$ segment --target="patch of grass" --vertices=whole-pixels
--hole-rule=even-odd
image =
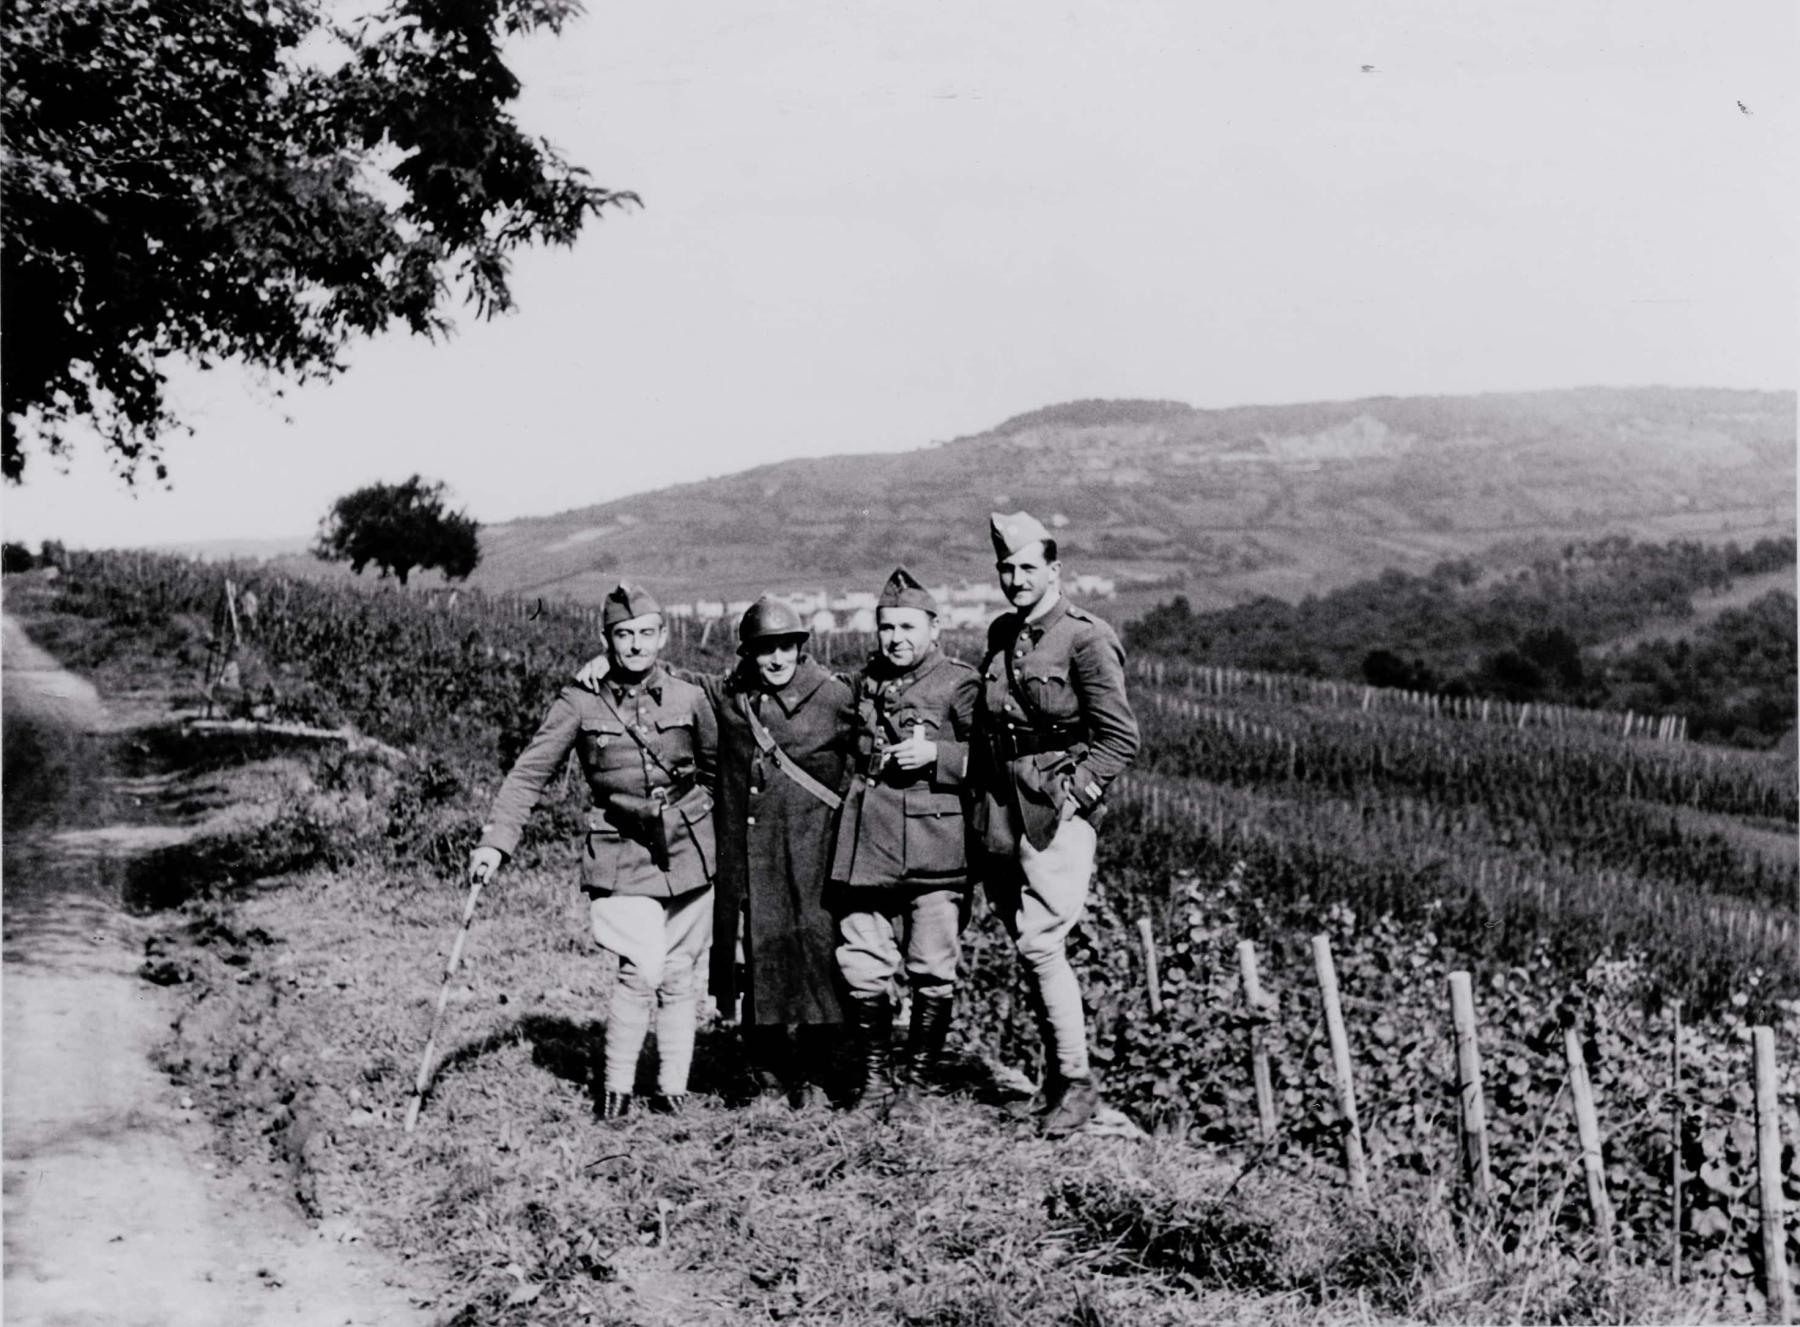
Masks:
[[[1413,1321],[1452,1323],[1694,1323],[1713,1320],[1716,1308],[1690,1292],[1674,1290],[1648,1269],[1608,1265],[1573,1256],[1546,1241],[1508,1252],[1479,1230],[1456,1231],[1446,1211],[1426,1195],[1391,1189],[1366,1208],[1337,1196],[1269,1187],[1254,1180],[1219,1188],[1214,1175],[1195,1186],[1193,1172],[1159,1165],[1135,1174],[1089,1173],[1062,1180],[1051,1189],[1051,1207],[1071,1222],[1078,1245],[1101,1257],[1108,1270],[1149,1269],[1200,1292],[1213,1287],[1287,1297],[1329,1319],[1352,1306]]]
[[[1059,1182],[1049,1196],[1052,1212],[1073,1222],[1084,1245],[1106,1252],[1118,1266],[1136,1266],[1178,1274],[1204,1284],[1239,1290],[1270,1291],[1290,1289],[1304,1280],[1310,1259],[1275,1205],[1235,1193],[1229,1184],[1193,1196],[1173,1192],[1166,1181],[1153,1184],[1127,1182],[1114,1175],[1087,1175]]]
[[[484,1324],[533,1322],[939,1324],[1089,1323],[1320,1322],[1360,1306],[1311,1303],[1247,1273],[1235,1283],[1200,1284],[1097,1246],[1052,1194],[1101,1194],[1111,1178],[1145,1188],[1178,1181],[1189,1195],[1222,1194],[1234,1173],[1222,1159],[1169,1140],[1076,1139],[1054,1146],[966,1099],[935,1100],[917,1123],[883,1125],[819,1107],[799,1112],[769,1098],[734,1107],[708,1091],[684,1117],[639,1116],[614,1126],[594,1120],[587,1077],[612,973],[586,936],[585,903],[562,871],[509,871],[484,896],[439,1044],[445,1058],[415,1136],[399,1130],[463,891],[431,877],[355,868],[240,899],[193,935],[270,935],[273,945],[203,945],[177,927],[164,940],[194,971],[196,1000],[183,1022],[169,1065],[210,1101],[239,1157],[266,1156],[272,1139],[296,1191],[318,1216],[343,1218],[452,1288],[442,1304]],[[703,1042],[697,1082],[724,1091],[733,1075],[732,1033],[714,1027]]]

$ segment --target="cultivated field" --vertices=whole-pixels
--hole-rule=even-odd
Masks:
[[[699,1111],[610,1129],[591,1120],[587,1081],[609,977],[591,949],[566,859],[578,808],[572,792],[540,812],[518,862],[482,899],[433,1089],[412,1138],[398,1127],[464,891],[457,870],[500,772],[597,633],[588,616],[479,600],[364,592],[124,555],[79,559],[59,579],[8,595],[43,644],[113,688],[130,683],[197,707],[204,683],[219,710],[360,732],[376,742],[301,752],[252,735],[226,766],[191,740],[150,743],[136,758],[177,770],[193,801],[222,803],[241,779],[280,789],[260,815],[133,866],[126,881],[136,903],[172,908],[145,973],[194,993],[167,1065],[211,1110],[244,1163],[270,1164],[315,1217],[413,1259],[451,1321],[883,1323],[1755,1320],[1764,1313],[1765,1254],[1749,1027],[1774,1029],[1784,1153],[1773,1160],[1789,1205],[1800,1198],[1800,933],[1794,763],[1665,740],[1674,725],[1564,711],[1521,715],[1291,679],[1140,664],[1133,682],[1148,745],[1103,831],[1100,882],[1077,946],[1108,1098],[1137,1123],[1050,1148],[993,1109],[1032,1054],[1017,972],[995,924],[977,910],[956,1033],[968,1091],[904,1128],[751,1103],[725,1026],[703,1035]],[[1468,1181],[1446,979],[1455,970],[1472,975],[1492,1182],[1483,1198]],[[1371,1204],[1346,1186],[1347,1105],[1315,964],[1321,935],[1333,956]],[[1606,1203],[1591,1201],[1570,1089],[1591,1078]],[[1270,1003],[1246,1001],[1239,963],[1250,941]],[[1270,1065],[1261,1112],[1250,1062],[1254,1044]],[[1790,1217],[1785,1256],[1800,1266],[1800,1225]]]

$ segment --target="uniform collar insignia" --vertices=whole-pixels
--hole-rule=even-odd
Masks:
[[[1015,637],[1022,633],[1030,633],[1034,641],[1040,640],[1047,630],[1069,613],[1070,605],[1066,595],[1059,595],[1058,599],[1041,617],[1028,621],[1015,611]]]
[[[644,682],[639,684],[623,685],[615,681],[612,687],[615,699],[622,702],[635,690],[640,689],[648,693],[656,704],[661,704],[667,675],[663,670],[662,665],[658,662],[648,673]]]

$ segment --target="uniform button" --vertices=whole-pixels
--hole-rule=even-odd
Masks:
[[[753,826],[757,823],[755,815],[747,816],[746,824]]]

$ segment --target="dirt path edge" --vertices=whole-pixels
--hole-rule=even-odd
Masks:
[[[156,841],[156,826],[109,826],[72,834],[53,820],[6,836],[4,961],[0,965],[0,1002],[4,1007],[4,1320],[22,1327],[251,1326],[264,1323],[413,1327],[437,1320],[407,1285],[406,1270],[365,1245],[344,1243],[308,1226],[283,1195],[251,1178],[224,1170],[208,1123],[153,1064],[153,1053],[180,1012],[182,996],[150,985],[137,974],[150,924],[121,910],[93,842],[113,853],[129,847],[134,831]],[[62,670],[8,616],[0,645],[6,717],[80,742],[116,722],[92,685]],[[104,770],[91,767],[81,777],[104,778]]]

